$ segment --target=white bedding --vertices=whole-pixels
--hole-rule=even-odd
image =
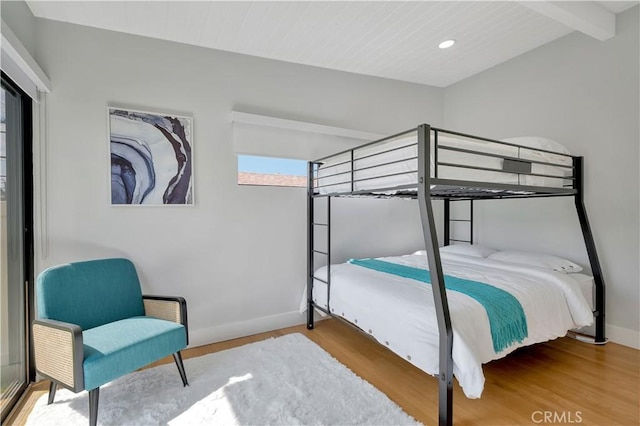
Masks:
[[[579,273],[572,273],[568,276],[577,281],[580,287],[581,291],[591,310],[594,310],[595,305],[594,301],[595,299],[594,295],[595,287],[594,277],[585,274]]]
[[[488,318],[484,307],[470,296],[454,291],[447,291],[454,335],[453,348],[454,374],[468,398],[479,398],[485,385],[481,364],[503,357],[519,347],[549,340],[564,336],[568,330],[591,324],[593,318],[591,310],[577,281],[568,275],[549,270],[442,252],[442,265],[445,274],[487,283],[511,293],[521,303],[527,319],[528,337],[521,343],[512,345],[499,353],[494,352]],[[333,314],[340,316],[355,324],[397,354],[428,373],[436,375],[439,371],[438,351],[439,337],[431,285],[346,263],[331,266],[331,284],[330,307]],[[381,259],[414,267],[427,268],[426,255],[408,255]],[[326,285],[315,279],[313,297],[315,303],[326,308],[327,300]],[[326,267],[321,267],[315,274],[318,278],[326,280]]]
[[[354,150],[355,169],[368,168],[354,172],[354,180],[365,179],[354,183],[354,190],[368,190],[417,184],[417,133],[413,132],[390,140]],[[549,177],[522,175],[515,173],[501,172],[504,159],[477,154],[464,153],[442,149],[438,149],[438,162],[490,168],[498,171],[489,171],[447,166],[438,166],[438,178],[498,183],[553,187],[561,187],[572,182],[562,178],[571,175],[571,169],[543,164],[532,164],[532,173],[543,174],[559,177]],[[438,139],[438,146],[448,146],[523,159],[572,166],[571,156],[559,155],[467,138],[450,136],[440,133]],[[346,192],[351,190],[350,174],[351,168],[349,152],[329,159],[319,168],[317,178],[318,191],[323,194],[330,193]],[[431,177],[435,177],[434,145],[432,136],[431,163]],[[539,138],[531,138],[531,146],[548,149],[546,145],[540,146]],[[519,139],[515,141],[522,145],[526,139]],[[379,152],[395,148],[401,148],[383,153]],[[375,177],[384,175],[393,175],[380,178]],[[393,164],[379,165],[391,162]]]

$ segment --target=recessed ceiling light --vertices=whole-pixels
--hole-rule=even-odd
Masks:
[[[446,40],[442,42],[438,45],[439,48],[444,49],[448,48],[454,45],[455,44],[455,40],[449,39],[451,40]]]

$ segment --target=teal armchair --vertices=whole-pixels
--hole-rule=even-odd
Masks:
[[[89,424],[93,426],[97,424],[99,389],[102,385],[169,355],[173,355],[184,386],[188,385],[180,351],[188,345],[187,309],[185,299],[178,297],[146,296],[142,295],[137,272],[130,260],[119,258],[71,263],[50,268],[42,272],[38,277],[36,292],[39,318],[33,321],[33,334],[36,369],[41,376],[51,380],[48,404],[53,403],[58,385],[76,392],[87,390],[89,394]]]

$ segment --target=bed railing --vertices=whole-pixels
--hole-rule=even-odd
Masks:
[[[560,152],[465,134],[437,128],[429,128],[429,177],[434,198],[466,197],[471,198],[497,198],[540,195],[568,195],[575,190],[575,169],[573,156]],[[418,151],[419,127],[322,158],[314,161],[313,180],[315,193],[334,196],[349,195],[410,195],[417,191],[419,170]]]

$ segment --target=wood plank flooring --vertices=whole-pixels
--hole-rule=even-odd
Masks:
[[[484,365],[486,381],[482,398],[473,400],[466,399],[456,381],[454,387],[454,425],[533,425],[537,424],[640,425],[640,351],[612,343],[602,346],[589,345],[567,338],[563,338],[519,350],[502,359]],[[339,321],[333,319],[317,322],[314,330],[308,331],[303,325],[185,350],[185,359],[238,346],[267,338],[295,332],[304,334],[357,374],[378,388],[420,422],[429,425],[437,425],[437,380],[413,366],[363,334]],[[48,381],[35,384],[8,420],[6,425],[20,425],[24,423],[37,398],[48,391]],[[174,362],[169,358],[160,362]]]

